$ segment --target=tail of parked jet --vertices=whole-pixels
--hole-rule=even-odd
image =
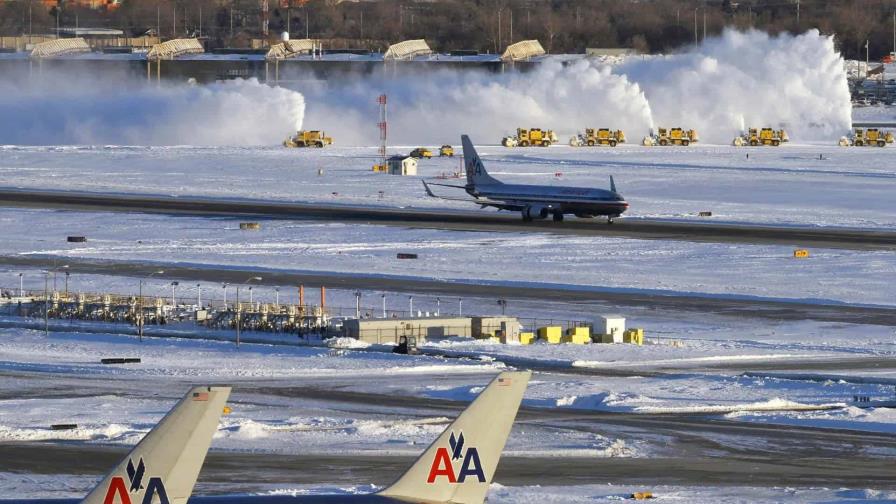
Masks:
[[[501,182],[488,174],[481,160],[472,143],[467,135],[462,135],[461,137],[463,148],[465,167],[468,186],[474,187],[481,184],[501,184]]]
[[[484,500],[532,372],[521,372],[505,372],[496,377],[462,413],[394,484],[382,491],[378,495],[416,502],[467,504],[482,504]],[[463,139],[465,157],[469,151],[478,163],[468,139],[465,135]]]
[[[185,504],[192,492],[231,390],[231,387],[196,387],[191,390],[136,446],[83,500],[81,504]]]

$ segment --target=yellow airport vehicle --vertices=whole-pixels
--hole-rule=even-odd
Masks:
[[[680,127],[674,128],[658,128],[656,133],[651,131],[651,134],[644,138],[643,143],[646,146],[653,146],[657,145],[664,146],[674,145],[681,146],[687,146],[691,144],[699,142],[699,138],[696,130],[692,129],[686,130]]]
[[[453,146],[445,144],[447,145],[442,145],[439,150],[439,156],[442,157],[453,157],[454,155],[454,151]]]
[[[517,128],[515,136],[509,136],[502,139],[502,145],[506,147],[518,147],[540,146],[547,147],[557,142],[557,135],[551,130],[543,130],[539,128],[526,129],[522,128]]]
[[[776,130],[772,128],[750,128],[747,132],[735,138],[733,142],[733,146],[778,146],[782,143],[790,141],[785,129]]]
[[[327,145],[331,145],[333,141],[332,137],[326,136],[324,132],[317,130],[300,130],[293,136],[286,139],[283,143],[284,147],[300,148],[311,147],[321,148]]]
[[[423,147],[419,147],[410,152],[410,156],[418,159],[425,158],[431,158],[433,154],[431,150],[427,148]]]
[[[575,147],[588,146],[597,146],[604,145],[614,147],[618,144],[626,142],[623,130],[612,130],[608,128],[586,128],[584,134],[579,134],[570,139],[570,145]]]
[[[885,147],[887,143],[894,143],[894,136],[891,132],[880,130],[876,128],[871,128],[864,130],[861,128],[856,128],[852,137],[841,137],[838,145],[845,146],[872,146]]]

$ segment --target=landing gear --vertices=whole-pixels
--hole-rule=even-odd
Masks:
[[[614,222],[614,216],[607,216],[607,223],[608,225],[612,225]]]
[[[562,212],[558,211],[553,214],[553,221],[558,222],[562,222],[564,218],[564,216]]]

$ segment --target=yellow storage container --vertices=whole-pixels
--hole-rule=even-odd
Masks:
[[[794,258],[808,258],[809,256],[809,250],[805,249],[796,249],[793,254]]]
[[[548,326],[539,328],[537,332],[538,334],[538,338],[546,341],[552,344],[557,344],[561,342],[562,334],[562,327],[558,326]]]
[[[627,343],[639,345],[643,345],[643,340],[644,332],[643,328],[631,328],[633,329],[626,330],[623,334],[623,341]]]
[[[520,343],[524,345],[528,345],[533,343],[535,339],[535,334],[531,332],[522,332],[519,337],[520,339]]]
[[[591,343],[590,327],[575,327],[567,329],[566,334],[562,339],[562,342],[576,344],[586,344]]]

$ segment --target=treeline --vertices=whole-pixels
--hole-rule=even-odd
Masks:
[[[630,47],[646,53],[667,52],[721,32],[727,25],[743,29],[751,27],[772,33],[799,32],[812,28],[834,35],[845,58],[865,59],[865,40],[869,40],[869,56],[875,60],[894,50],[894,16],[896,0],[652,0],[373,0],[356,2],[328,0],[269,0],[268,26],[271,39],[288,29],[294,38],[310,37],[334,41],[331,45],[378,49],[388,42],[423,37],[438,51],[468,49],[483,52],[499,52],[511,42],[531,38],[538,39],[550,53],[578,53],[589,47]],[[165,38],[203,35],[210,47],[245,46],[250,39],[262,37],[263,17],[260,0],[124,0],[118,9],[99,12],[66,0],[51,8],[36,0],[0,0],[0,34],[51,33],[57,22],[63,27],[80,26],[120,28],[133,36],[156,30]]]

